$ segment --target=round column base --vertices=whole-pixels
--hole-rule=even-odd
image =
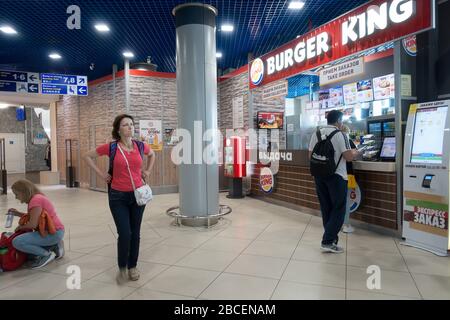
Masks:
[[[220,205],[219,212],[218,214],[206,216],[200,216],[190,217],[183,215],[179,212],[179,206],[170,208],[166,212],[166,214],[174,218],[176,225],[181,226],[181,225],[191,227],[205,227],[209,228],[217,224],[220,219],[224,216],[232,212],[232,210],[229,206],[225,205]]]

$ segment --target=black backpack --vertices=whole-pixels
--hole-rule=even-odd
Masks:
[[[335,173],[338,166],[342,158],[342,154],[337,164],[336,164],[334,159],[335,151],[331,140],[333,136],[341,131],[337,129],[328,135],[326,139],[323,139],[319,128],[318,127],[316,132],[317,138],[317,143],[314,148],[311,155],[310,162],[310,171],[312,176],[317,177],[327,177],[331,176]]]

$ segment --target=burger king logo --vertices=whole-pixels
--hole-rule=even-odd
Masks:
[[[417,46],[416,37],[415,35],[407,38],[406,38],[402,41],[403,45],[404,48],[408,55],[413,56],[417,56]]]
[[[263,167],[260,172],[260,186],[262,191],[266,193],[270,193],[273,191],[274,183],[274,177],[272,171],[269,169],[271,168]]]
[[[252,84],[255,85],[259,85],[262,81],[264,77],[264,64],[262,60],[258,58],[259,59],[254,60],[251,66],[250,72],[250,76]]]

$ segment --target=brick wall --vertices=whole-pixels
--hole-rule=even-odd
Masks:
[[[80,182],[80,187],[88,187],[92,185],[97,188],[103,189],[107,186],[97,178],[94,184],[89,169],[79,156],[101,144],[111,141],[111,132],[113,120],[118,114],[126,112],[125,103],[125,87],[124,78],[116,78],[115,102],[113,98],[114,88],[112,80],[107,81],[91,86],[88,97],[75,97],[65,96],[57,103],[58,158],[59,168],[63,182],[66,176],[65,169],[66,165],[65,144],[66,138],[75,140],[73,146],[73,165],[75,169],[76,180]],[[136,135],[137,139],[139,131],[139,120],[162,120],[162,131],[166,128],[176,128],[177,124],[176,111],[176,79],[141,77],[130,76],[130,109],[129,114],[135,117]],[[163,165],[170,156],[170,148],[164,146],[164,151],[157,153],[157,162],[154,169],[154,173],[150,183],[155,186],[164,185],[162,170],[176,170],[176,168]],[[97,164],[103,170],[107,171],[107,159],[103,157],[97,160]],[[173,178],[168,183],[173,186],[176,174],[172,174]]]
[[[249,107],[248,76],[246,72],[237,76],[220,82],[218,86],[218,106],[219,110],[218,115],[218,126],[224,136],[225,134],[225,129],[233,129],[233,98],[236,97],[243,96],[244,104],[244,128],[249,128],[249,112],[248,114]]]

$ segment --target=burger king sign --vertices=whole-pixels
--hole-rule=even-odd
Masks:
[[[274,177],[272,171],[267,167],[262,167],[260,173],[260,186],[262,191],[266,193],[270,193],[273,191],[274,183]]]
[[[250,76],[252,84],[256,86],[257,85],[259,85],[262,81],[264,77],[264,61],[259,58],[258,58],[253,61],[250,71]]]

